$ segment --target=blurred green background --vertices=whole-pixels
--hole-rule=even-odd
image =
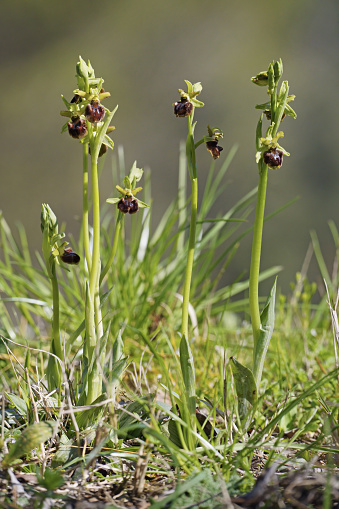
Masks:
[[[186,121],[174,117],[172,103],[178,99],[177,88],[184,88],[184,79],[202,82],[205,107],[196,111],[197,140],[205,134],[207,124],[220,127],[224,132],[222,160],[234,143],[240,145],[227,176],[229,187],[223,198],[216,203],[215,213],[226,211],[243,195],[257,184],[254,138],[258,114],[253,106],[266,101],[265,90],[251,84],[250,77],[267,68],[270,61],[282,57],[285,76],[296,99],[293,105],[298,115],[297,121],[287,118],[282,125],[285,135],[282,145],[291,153],[280,170],[269,174],[267,214],[298,195],[300,200],[265,226],[262,269],[278,263],[286,268],[279,278],[280,287],[285,291],[302,265],[310,240],[309,232],[313,227],[318,232],[326,260],[332,264],[334,247],[327,225],[329,219],[338,220],[338,197],[339,39],[339,2],[326,0],[259,0],[255,1],[217,0],[210,2],[199,0],[144,1],[130,0],[34,0],[28,1],[11,0],[2,2],[0,22],[2,38],[1,53],[1,126],[2,160],[0,195],[0,207],[11,227],[20,219],[28,230],[32,250],[41,248],[40,216],[41,202],[50,203],[60,222],[67,221],[67,232],[77,236],[81,211],[81,146],[66,134],[59,135],[63,120],[58,114],[63,107],[61,93],[70,99],[75,87],[75,65],[80,53],[85,60],[90,59],[97,75],[105,78],[105,88],[113,96],[105,102],[110,109],[120,104],[113,122],[117,129],[112,136],[117,146],[124,146],[127,168],[136,159],[140,167],[152,169],[153,225],[176,194],[179,144],[186,137]],[[237,260],[232,263],[227,278],[230,282],[244,269],[248,273],[251,238],[243,242]],[[101,184],[101,201],[113,195],[109,154]],[[209,154],[202,148],[197,156],[201,191],[211,160]],[[320,279],[314,262],[310,277]]]

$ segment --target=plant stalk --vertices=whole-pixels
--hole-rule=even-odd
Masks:
[[[259,277],[262,239],[264,215],[267,184],[268,169],[267,165],[259,162],[259,181],[254,226],[251,259],[250,273],[249,290],[250,312],[254,341],[254,352],[260,333],[261,325],[259,305]]]
[[[87,267],[90,274],[91,268],[91,257],[89,235],[89,229],[88,216],[89,212],[88,197],[88,145],[87,143],[83,145],[83,219],[82,217],[83,235],[84,249]]]
[[[188,315],[191,283],[194,257],[196,230],[198,195],[198,185],[196,164],[194,139],[193,134],[193,112],[191,116],[188,117],[188,134],[186,146],[186,152],[188,165],[192,188],[191,203],[191,214],[188,251],[187,258],[183,294],[182,319],[182,330],[181,328],[182,335],[188,337]]]
[[[109,259],[101,273],[99,282],[99,286],[100,286],[108,272],[113,263],[116,253],[121,230],[123,221],[123,213],[119,210],[116,222],[116,226],[114,236],[113,243]]]

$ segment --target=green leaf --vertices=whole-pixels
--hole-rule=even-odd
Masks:
[[[194,361],[191,349],[187,337],[183,335],[180,342],[180,362],[183,379],[186,391],[187,403],[190,415],[195,417],[196,408],[195,385],[195,374]]]
[[[64,484],[65,480],[59,471],[51,469],[47,467],[44,473],[43,477],[37,473],[37,477],[39,484],[47,489],[47,490],[52,491],[58,488]]]
[[[254,347],[253,366],[253,371],[257,386],[259,387],[261,379],[265,358],[274,328],[275,312],[275,303],[276,289],[277,277],[275,280],[260,317],[261,323],[261,328],[258,340]]]
[[[94,407],[80,412],[76,414],[76,420],[78,425],[80,429],[84,429],[90,426],[94,426],[98,420],[102,417],[103,413],[104,413],[105,405]],[[96,400],[92,402],[92,405],[105,401],[107,398],[107,394],[103,392]]]
[[[23,417],[27,417],[27,413],[28,411],[26,403],[24,400],[14,394],[8,393],[6,393],[6,396],[17,410]]]
[[[236,389],[238,397],[246,400],[253,405],[257,398],[257,391],[255,382],[252,371],[250,369],[243,365],[232,356],[230,359],[232,363],[231,365],[233,374],[235,381]]]
[[[54,420],[53,421],[42,422],[36,423],[26,428],[18,438],[7,454],[5,456],[2,462],[2,467],[6,468],[12,464],[16,460],[32,452],[32,449],[36,449],[40,444],[45,442],[52,437],[55,424]]]

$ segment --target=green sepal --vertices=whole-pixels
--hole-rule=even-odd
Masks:
[[[138,205],[139,203],[139,208],[148,208],[151,206],[147,204],[138,199],[137,198]]]
[[[61,97],[64,103],[68,110],[69,109],[71,108],[73,103],[68,102],[64,96],[62,94]]]
[[[68,127],[67,123],[63,125],[60,132],[62,134],[66,132],[68,132]]]
[[[106,133],[104,137],[103,144],[104,144],[110,148],[112,150],[114,150],[114,143],[112,139],[111,139]]]
[[[192,104],[196,107],[203,107],[204,105],[204,103],[203,102],[198,100],[194,98],[191,99]]]
[[[106,201],[107,203],[116,204],[122,199],[118,197],[119,198],[110,198],[106,199]]]

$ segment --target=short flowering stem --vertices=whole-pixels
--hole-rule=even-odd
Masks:
[[[254,227],[251,258],[250,274],[249,291],[250,311],[254,340],[254,349],[259,337],[261,325],[260,317],[258,292],[259,278],[260,264],[262,240],[263,227],[265,204],[267,184],[268,169],[267,165],[259,162],[259,180]]]
[[[89,211],[88,198],[88,145],[87,143],[83,145],[83,219],[82,217],[83,235],[84,249],[88,270],[90,273],[91,269],[91,257],[89,235],[89,230],[88,215]]]
[[[113,263],[116,254],[118,243],[120,237],[120,233],[122,228],[123,220],[124,216],[122,212],[119,210],[116,222],[116,226],[114,236],[113,243],[109,259],[102,272],[101,272],[99,284],[100,284],[100,286],[104,279]]]
[[[189,242],[186,266],[183,294],[182,319],[182,330],[181,328],[182,335],[188,337],[188,315],[190,292],[194,255],[196,231],[198,195],[198,185],[196,164],[195,155],[195,151],[192,122],[194,111],[191,116],[188,117],[188,134],[186,148],[187,159],[192,188],[191,203],[191,218],[190,225]]]
[[[50,277],[52,285],[53,310],[52,327],[52,343],[50,351],[62,361],[64,358],[60,333],[59,312],[59,288],[56,273],[55,261],[53,260],[50,272]],[[47,371],[47,375],[49,390],[60,387],[61,383],[61,375],[60,366],[57,360],[53,356],[49,356]]]

